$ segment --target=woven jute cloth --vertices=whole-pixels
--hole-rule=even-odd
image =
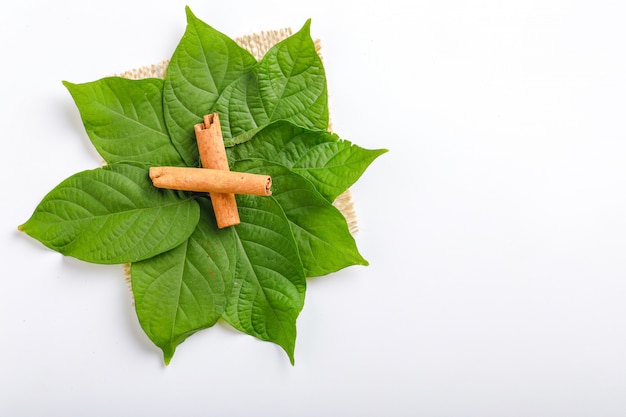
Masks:
[[[259,32],[234,39],[239,45],[247,50],[258,60],[262,58],[270,48],[292,34],[292,30],[289,28]],[[157,78],[165,78],[169,60],[163,60],[155,64],[133,69],[117,74],[119,76],[130,79]],[[358,227],[351,192],[348,190],[337,197],[333,204],[342,212],[347,221],[350,232],[354,234],[358,231]],[[321,55],[321,45],[318,39],[315,43],[317,53]]]

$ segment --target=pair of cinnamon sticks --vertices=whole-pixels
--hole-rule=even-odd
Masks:
[[[271,195],[271,176],[230,171],[224,145],[218,113],[214,113],[204,116],[203,123],[195,124],[194,129],[198,145],[202,168],[170,167],[150,167],[150,176],[155,187],[198,192],[208,192],[210,195],[218,227],[223,228],[239,224],[240,220],[235,199],[235,194],[248,194],[260,196],[266,196]]]

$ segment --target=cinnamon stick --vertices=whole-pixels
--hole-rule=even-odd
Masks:
[[[154,185],[159,188],[165,188],[179,190],[211,193],[212,197],[214,193],[221,194],[246,194],[262,196],[271,195],[271,176],[240,172],[202,168],[172,167],[151,167],[149,173]]]
[[[205,116],[203,122],[194,126],[202,167],[205,168],[225,171],[229,171],[229,168],[222,135],[218,113],[214,113]],[[210,195],[217,222],[218,228],[223,228],[234,225],[239,224],[240,220],[234,193],[210,192]]]
[[[210,195],[218,227],[223,228],[239,224],[240,220],[235,199],[235,194],[248,194],[262,196],[271,195],[271,176],[230,171],[223,140],[218,114],[214,113],[204,117],[203,122],[194,126],[202,168],[172,167],[150,167],[150,176],[155,187],[197,192],[208,192]]]

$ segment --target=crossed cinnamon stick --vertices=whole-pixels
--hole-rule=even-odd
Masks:
[[[168,167],[150,167],[150,176],[155,187],[198,192],[208,192],[210,195],[218,227],[223,228],[239,224],[240,220],[235,199],[235,194],[249,194],[263,196],[271,195],[271,176],[230,171],[224,145],[218,113],[214,113],[204,116],[203,122],[194,126],[202,168]]]

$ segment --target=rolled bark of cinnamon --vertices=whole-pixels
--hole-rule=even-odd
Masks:
[[[194,126],[202,167],[210,169],[229,171],[229,168],[222,135],[218,113],[215,113],[204,116],[203,122]],[[239,224],[240,220],[234,193],[229,193],[211,192],[210,195],[216,218],[218,228],[224,228],[230,226]]]
[[[271,176],[241,172],[237,172],[204,168],[172,167],[151,167],[149,173],[154,185],[159,188],[165,188],[179,190],[199,192],[209,192],[212,197],[214,193],[223,194],[246,194],[262,196],[266,196],[271,195]]]

